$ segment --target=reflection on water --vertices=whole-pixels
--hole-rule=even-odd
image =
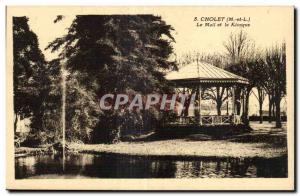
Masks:
[[[287,157],[281,157],[269,159],[257,158],[192,158],[166,157],[154,157],[128,156],[108,154],[95,155],[89,154],[70,154],[66,156],[65,169],[63,171],[62,157],[53,155],[44,155],[16,158],[15,163],[16,179],[29,178],[215,178],[262,177],[268,178],[283,177],[287,177]]]

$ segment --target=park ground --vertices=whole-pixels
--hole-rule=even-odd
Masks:
[[[202,134],[197,134],[189,135],[179,139],[153,139],[153,133],[141,136],[130,142],[122,142],[114,144],[70,144],[69,146],[71,150],[75,152],[95,153],[114,153],[132,155],[159,156],[183,156],[228,157],[260,157],[269,158],[282,156],[287,154],[287,147],[286,143],[287,139],[286,129],[286,125],[284,122],[282,129],[274,128],[276,124],[265,122],[261,124],[252,121],[250,125],[253,131],[247,133],[243,133],[216,140],[209,138]]]
[[[286,123],[283,123],[283,128],[275,128],[275,124],[266,122],[260,124],[257,122],[251,122],[250,125],[253,130],[251,132],[235,134],[221,139],[214,139],[202,134],[194,134],[175,139],[165,138],[164,139],[156,138],[154,132],[149,133],[146,135],[141,135],[130,141],[126,142],[121,142],[113,144],[81,144],[75,143],[67,144],[71,152],[78,153],[91,153],[95,154],[100,153],[114,153],[130,155],[157,156],[176,156],[227,157],[260,157],[269,158],[282,156],[287,154],[287,142]],[[38,154],[43,151],[43,148],[36,148],[20,147],[15,150],[16,157],[21,156],[33,155]]]

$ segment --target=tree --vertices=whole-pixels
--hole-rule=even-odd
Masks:
[[[255,69],[255,65],[257,61],[256,56],[254,52],[254,45],[255,45],[253,41],[249,39],[246,33],[241,31],[237,34],[230,34],[228,41],[224,42],[224,46],[226,50],[226,55],[228,59],[228,63],[226,69],[236,74],[245,77],[250,81],[245,90],[245,109],[243,117],[244,117],[245,125],[249,123],[248,119],[249,103],[249,97],[253,87],[255,86],[255,79],[253,79]],[[240,94],[242,91],[239,86],[236,90],[236,99],[241,98]],[[240,113],[239,109],[237,113]]]
[[[269,113],[268,115],[269,119],[269,123],[273,122],[272,121],[272,117],[274,116],[272,113],[274,105],[274,81],[270,79],[270,77],[268,73],[269,71],[268,72],[268,67],[265,63],[265,73],[267,74],[267,78],[264,82],[264,89],[266,92],[268,96],[268,102],[269,110],[268,108]]]
[[[262,54],[261,56],[262,52],[260,50],[256,49],[257,50],[257,54],[255,58],[255,64],[251,67],[250,67],[252,70],[252,76],[248,79],[252,81],[253,85],[256,88],[257,92],[257,96],[253,91],[253,94],[257,99],[259,103],[259,109],[260,123],[264,122],[263,121],[263,111],[262,109],[263,105],[266,95],[265,81],[267,80],[267,75],[265,71],[265,65],[264,60]]]
[[[48,82],[44,74],[46,70],[45,64],[46,64],[44,57],[39,47],[38,41],[37,37],[35,33],[31,31],[28,25],[28,18],[24,17],[13,17],[13,49],[14,63],[13,72],[14,104],[15,121],[14,122],[14,132],[16,129],[18,118],[22,118],[34,116],[37,117],[42,110],[42,103],[46,95],[47,89],[49,85],[45,84]],[[35,127],[37,122],[32,122],[31,126]]]
[[[218,53],[209,54],[205,53],[202,53],[194,51],[195,52],[188,52],[180,56],[180,58],[176,60],[181,67],[194,62],[200,62],[209,63],[215,66],[222,68],[227,64],[226,59],[226,57]]]
[[[263,122],[263,111],[262,109],[266,94],[266,92],[264,88],[260,86],[259,86],[255,89],[257,89],[257,95],[254,93],[253,93],[257,100],[258,100],[259,104],[259,108],[260,124],[264,123]]]
[[[86,142],[91,140],[90,136],[93,129],[98,122],[98,117],[100,113],[100,109],[97,100],[97,95],[79,82],[84,78],[88,77],[77,71],[76,71],[71,74],[73,75],[68,75],[66,81],[66,89],[68,89],[66,93],[66,139],[69,141],[81,141]]]
[[[276,117],[276,127],[279,128],[282,126],[281,123],[281,110],[280,105],[282,97],[286,94],[286,47],[284,42],[281,46],[276,45],[269,49],[267,49],[266,54],[265,61],[266,67],[265,72],[267,73],[268,79],[266,83],[266,89],[270,89],[268,90],[273,93],[273,99],[275,104],[276,112],[275,119]]]
[[[168,59],[173,50],[171,44],[174,40],[171,34],[172,27],[164,22],[161,17],[150,15],[124,15],[120,16],[116,15],[80,15],[75,18],[69,29],[67,34],[62,37],[58,38],[49,44],[48,48],[56,52],[59,48],[63,49],[59,56],[60,61],[64,63],[67,69],[70,73],[69,77],[77,81],[79,85],[86,90],[86,96],[103,94],[110,93],[116,94],[119,93],[140,93],[145,94],[166,91],[170,91],[164,76],[164,70],[176,69],[176,63]],[[99,135],[104,134],[104,130],[120,130],[122,127],[122,119],[125,118],[124,113],[119,111],[101,111],[99,115],[92,112],[87,116],[99,118],[97,125],[91,128]],[[68,107],[74,104],[75,100],[68,100]],[[80,73],[80,77],[73,77],[76,72]],[[141,111],[141,116],[145,116],[146,111]],[[91,106],[87,106],[90,111],[95,110]],[[77,98],[84,98],[85,96],[81,96]],[[71,91],[70,87],[67,91]]]
[[[216,102],[217,112],[218,115],[221,115],[221,108],[223,104],[224,101],[228,99],[228,96],[224,96],[226,91],[226,87],[210,87],[212,88],[207,88],[204,94],[205,99],[211,99],[215,101]]]
[[[29,118],[30,120],[30,134],[25,139],[22,145],[26,145],[30,146],[39,145],[44,142],[49,143],[60,137],[61,124],[60,123],[60,103],[61,101],[59,79],[59,70],[56,61],[48,62],[46,61],[42,52],[39,47],[38,38],[34,32],[30,30],[27,17],[13,17],[13,55],[14,59],[13,74],[14,106],[15,119],[14,124],[14,131],[16,131],[18,119]]]
[[[226,50],[226,55],[228,58],[230,64],[237,64],[244,60],[248,58],[252,51],[254,47],[254,42],[248,38],[248,35],[243,31],[241,31],[237,34],[235,34],[231,33],[229,37],[228,41],[224,42],[224,44],[223,44]]]

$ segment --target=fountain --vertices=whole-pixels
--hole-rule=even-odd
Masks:
[[[65,126],[66,128],[65,118],[66,96],[66,80],[67,72],[65,68],[65,64],[63,63],[61,70],[62,80],[62,113],[61,117],[62,123],[62,151],[63,169],[64,172],[65,168],[65,149],[66,145],[65,136]]]

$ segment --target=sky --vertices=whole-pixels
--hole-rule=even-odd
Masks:
[[[257,47],[263,49],[283,42],[287,42],[287,50],[292,47],[293,37],[289,35],[293,35],[293,7],[287,7],[283,8],[279,7],[202,7],[132,7],[128,8],[120,7],[53,7],[10,7],[8,10],[8,17],[13,16],[27,16],[29,19],[29,27],[38,35],[40,47],[48,61],[57,57],[58,53],[52,53],[48,50],[44,50],[48,44],[56,38],[60,37],[67,33],[67,29],[71,24],[74,18],[78,14],[84,15],[91,14],[153,14],[157,16],[161,16],[163,20],[175,29],[172,33],[176,42],[172,44],[174,48],[174,53],[179,57],[183,54],[196,51],[197,52],[211,54],[217,53],[224,54],[225,49],[223,44],[228,38],[231,33],[237,33],[242,30],[247,33],[248,37],[255,42]],[[230,17],[237,18],[241,17],[250,18],[249,27],[225,27],[223,22],[222,27],[197,27],[196,23],[201,21],[194,21],[195,16],[199,19],[203,17],[225,18]],[[61,22],[53,23],[57,15],[64,15],[65,17]],[[251,95],[251,103],[258,104],[255,97]],[[265,101],[264,109],[267,109],[267,101]],[[287,104],[283,100],[282,105]]]
[[[252,8],[230,7],[199,7],[195,8],[191,7],[170,7],[127,9],[113,8],[115,9],[99,8],[97,9],[89,7],[85,8],[58,8],[54,7],[50,8],[43,7],[42,9],[36,8],[32,8],[22,9],[15,13],[29,17],[29,27],[38,35],[40,46],[42,50],[52,41],[56,38],[65,34],[76,14],[116,14],[127,13],[131,14],[150,13],[159,16],[174,28],[173,35],[176,41],[173,45],[175,53],[179,56],[184,53],[196,51],[202,53],[224,53],[224,43],[228,38],[231,33],[237,33],[242,30],[247,33],[248,37],[254,41],[257,47],[262,48],[269,47],[277,43],[280,43],[289,39],[288,35],[291,28],[292,20],[289,8],[283,9],[276,7],[256,7]],[[243,17],[250,18],[250,27],[224,27],[224,23],[222,27],[197,27],[193,17],[200,19],[203,17]],[[57,53],[52,53],[49,51],[44,51],[47,61],[57,57]],[[57,23],[53,22],[56,16],[60,14],[65,16],[64,20]]]

